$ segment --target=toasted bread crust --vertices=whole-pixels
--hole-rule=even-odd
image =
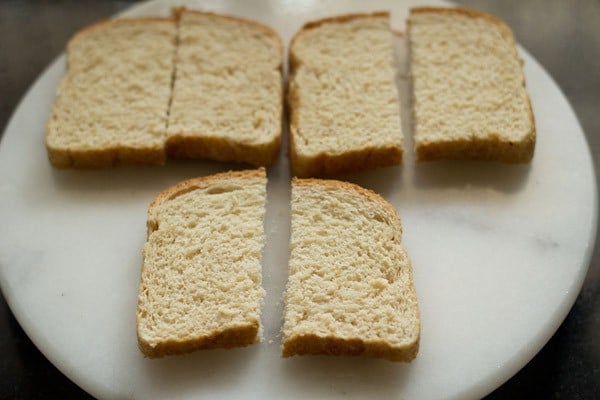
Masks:
[[[505,140],[496,133],[490,132],[485,139],[477,138],[466,140],[453,140],[445,142],[431,143],[421,143],[415,147],[417,162],[430,161],[445,159],[482,160],[491,160],[509,163],[525,163],[530,162],[534,154],[536,139],[536,129],[530,96],[525,91],[527,102],[527,115],[531,128],[522,141],[516,142]],[[513,45],[515,57],[521,60],[516,48],[516,39],[510,27],[501,20],[494,16],[477,10],[462,8],[418,7],[410,10],[410,14],[439,14],[460,15],[472,18],[482,19],[498,27],[504,38]],[[407,32],[410,32],[411,20],[407,20]],[[524,91],[526,86],[523,74],[522,86]]]
[[[254,321],[246,325],[241,325],[214,332],[210,335],[187,340],[178,341],[176,340],[162,342],[154,346],[145,341],[138,334],[138,346],[144,355],[149,358],[158,358],[170,355],[183,354],[205,349],[244,347],[256,343],[257,341],[259,329],[259,321]]]
[[[310,354],[315,355],[321,354],[337,356],[365,356],[386,359],[390,361],[411,362],[416,356],[419,349],[419,337],[412,343],[403,347],[394,347],[384,341],[365,341],[358,339],[343,338],[331,336],[321,336],[314,334],[307,334],[305,335],[295,335],[285,340],[282,353],[282,357],[287,358],[296,355],[306,355]]]
[[[166,202],[191,191],[208,186],[216,182],[223,181],[227,181],[231,179],[243,178],[247,179],[254,178],[262,178],[266,177],[266,171],[263,167],[251,170],[231,171],[205,176],[189,179],[174,185],[158,193],[150,203],[148,207],[148,215],[150,220],[150,214],[154,208]]]
[[[287,85],[287,107],[290,120],[289,152],[292,175],[298,177],[324,177],[339,174],[396,165],[402,162],[403,152],[402,148],[397,146],[386,146],[382,147],[368,146],[363,149],[340,153],[328,152],[323,152],[313,156],[302,156],[295,151],[299,128],[298,114],[301,104],[294,82],[295,73],[299,63],[294,51],[294,44],[305,32],[329,23],[342,23],[358,19],[376,17],[389,17],[389,12],[381,11],[381,12],[348,14],[324,18],[306,23],[293,37],[290,43],[289,60],[289,75]]]
[[[276,41],[282,57],[284,48],[282,39],[277,32],[268,26],[253,20],[230,15],[218,14],[211,12],[187,9],[186,7],[175,7],[173,10],[173,17],[178,20],[180,19],[182,14],[186,13],[194,15],[205,16],[217,19],[221,19],[239,23],[249,26],[262,31]]]
[[[96,30],[106,28],[117,25],[121,25],[152,22],[173,23],[175,22],[175,18],[171,17],[140,17],[136,18],[128,18],[106,19],[102,19],[97,21],[75,33],[69,41],[67,45],[67,59],[69,50],[76,42],[84,36],[91,33]]]

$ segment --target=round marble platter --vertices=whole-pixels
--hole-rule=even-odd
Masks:
[[[411,364],[398,364],[376,359],[314,356],[285,359],[279,358],[283,291],[287,275],[290,178],[285,139],[278,162],[268,169],[267,243],[264,251],[263,284],[267,293],[263,310],[264,342],[244,349],[208,351],[156,360],[146,360],[136,346],[135,311],[141,264],[141,248],[145,240],[146,207],[156,192],[182,180],[242,166],[209,162],[171,162],[163,168],[123,168],[99,171],[58,171],[49,166],[44,146],[44,128],[65,63],[64,54],[51,64],[27,93],[7,126],[0,148],[0,282],[4,296],[22,327],[47,358],[82,388],[98,398],[208,398],[405,398],[409,399],[478,398],[498,387],[528,362],[551,337],[571,308],[581,287],[594,246],[597,215],[596,183],[589,149],[583,133],[567,100],[546,72],[525,50],[519,47],[536,120],[538,138],[535,156],[530,165],[462,162],[439,162],[415,165],[408,134],[404,165],[341,177],[377,191],[398,209],[404,225],[404,243],[411,257],[421,313],[422,335],[419,355]],[[385,1],[357,2],[267,0],[252,2],[208,1],[188,2],[191,7],[255,19],[276,28],[286,44],[304,22],[326,16],[368,10],[391,10],[393,29],[403,30],[408,8],[416,2]],[[177,2],[153,1],[130,8],[124,16],[166,15]],[[403,120],[405,132],[411,129]]]

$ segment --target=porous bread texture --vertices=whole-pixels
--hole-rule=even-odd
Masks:
[[[288,104],[290,111],[290,154],[292,174],[299,177],[324,176],[347,172],[398,164],[402,161],[402,134],[400,124],[400,107],[395,81],[394,58],[388,13],[383,13],[349,15],[325,19],[306,24],[294,37],[290,46],[290,73],[288,87]]]
[[[90,26],[73,37],[67,48],[67,74],[59,86],[57,96],[47,125],[46,146],[50,162],[57,167],[94,168],[125,164],[163,164],[165,160],[164,141],[166,130],[168,105],[170,99],[176,31],[175,20],[168,18],[148,18],[105,21]]]
[[[151,358],[209,348],[247,346],[260,340],[260,311],[264,295],[261,285],[261,254],[264,243],[264,220],[266,196],[266,172],[262,169],[223,173],[185,181],[158,194],[150,205],[148,212],[148,237],[143,249],[143,263],[137,310],[137,331],[139,347],[145,355]]]
[[[411,10],[408,22],[408,32],[413,95],[413,122],[415,149],[418,161],[442,159],[470,159],[493,160],[505,162],[529,162],[533,156],[535,144],[535,127],[531,105],[526,91],[521,59],[516,50],[515,39],[509,27],[494,17],[477,11],[465,9],[416,8]]]
[[[282,84],[281,72],[283,48],[280,38],[273,30],[252,21],[181,9],[177,12],[179,16],[179,36],[176,60],[176,70],[172,102],[169,116],[167,152],[170,156],[192,158],[209,158],[219,160],[245,162],[255,165],[267,165],[272,163],[277,156],[281,140]]]
[[[282,96],[281,68],[283,48],[279,36],[270,28],[249,20],[182,9],[176,9],[174,18],[123,19],[98,23],[78,33],[69,43],[67,75],[60,84],[57,97],[47,126],[46,145],[51,164],[60,168],[99,168],[125,164],[164,164],[167,156],[182,158],[206,158],[215,160],[244,162],[258,166],[271,164],[277,157],[281,140]]]
[[[292,186],[291,254],[289,264],[289,276],[286,289],[283,334],[283,357],[305,354],[364,355],[396,361],[410,361],[417,355],[420,335],[420,320],[410,261],[401,242],[402,229],[397,211],[381,197],[356,185],[343,182],[312,179],[293,179]]]

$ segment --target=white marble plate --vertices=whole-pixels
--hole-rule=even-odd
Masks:
[[[267,293],[264,310],[265,342],[245,349],[209,351],[157,360],[145,360],[136,346],[135,311],[141,263],[141,247],[145,239],[146,206],[156,192],[180,180],[240,166],[203,162],[171,163],[163,168],[125,168],[100,171],[57,171],[49,166],[44,146],[44,128],[57,84],[64,71],[64,56],[57,59],[38,79],[17,109],[4,134],[0,151],[0,278],[3,293],[22,327],[51,362],[90,394],[103,398],[396,398],[421,399],[482,397],[518,371],[550,338],[571,308],[584,280],[595,238],[597,207],[595,175],[585,137],[568,102],[547,73],[527,52],[520,48],[538,129],[537,151],[531,165],[518,166],[489,163],[445,162],[415,165],[409,150],[403,166],[345,177],[379,192],[399,210],[405,229],[404,242],[412,259],[422,315],[421,352],[411,365],[363,358],[298,357],[284,360],[279,357],[282,293],[286,278],[289,226],[289,171],[284,143],[278,163],[268,170],[267,242],[264,259],[264,283]],[[286,43],[304,21],[334,14],[373,9],[391,9],[394,28],[402,30],[409,2],[387,1],[355,2],[266,0],[252,3],[229,1],[198,1],[191,6],[257,19],[278,30]],[[166,14],[171,4],[156,0],[130,9],[127,16]]]

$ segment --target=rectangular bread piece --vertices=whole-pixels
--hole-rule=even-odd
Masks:
[[[244,162],[259,166],[271,164],[278,156],[281,138],[282,104],[282,70],[283,46],[279,37],[273,30],[256,22],[243,19],[182,9],[177,12],[179,22],[175,77],[172,102],[169,116],[167,150],[170,156],[188,158],[208,158],[216,160]]]
[[[410,261],[401,242],[402,229],[397,211],[381,197],[356,185],[339,181],[310,179],[293,179],[292,186],[291,250],[284,316],[282,356],[286,357],[305,354],[364,355],[396,361],[411,361],[417,354],[420,336],[420,317]]]
[[[260,340],[261,329],[260,314],[264,293],[261,283],[261,261],[264,242],[264,222],[266,195],[266,172],[262,169],[223,173],[185,181],[158,194],[148,208],[148,237],[143,249],[143,263],[137,311],[137,331],[139,347],[145,355],[152,358],[210,348],[227,348],[250,345]]]
[[[99,22],[76,34],[70,41],[67,48],[67,74],[60,84],[55,102],[47,125],[46,144],[49,160],[55,167],[96,168],[125,164],[163,164],[165,160],[164,144],[174,62],[176,31],[175,21],[170,18],[147,18],[143,19],[125,19]]]
[[[403,151],[399,101],[395,80],[394,57],[388,13],[382,13],[346,15],[307,23],[294,37],[290,46],[290,73],[287,99],[290,112],[290,153],[292,174],[298,177],[323,176],[399,164],[402,158]]]
[[[408,22],[408,33],[413,94],[413,122],[415,149],[418,162],[441,159],[477,159],[516,163],[530,161],[533,156],[536,136],[532,108],[526,91],[521,59],[517,53],[515,39],[509,27],[494,17],[474,10],[446,8],[416,8],[411,10]]]

